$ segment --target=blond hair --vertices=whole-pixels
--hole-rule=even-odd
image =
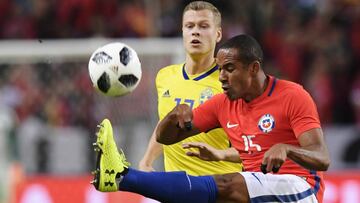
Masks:
[[[191,10],[197,11],[204,10],[208,10],[212,12],[214,16],[216,26],[221,27],[221,14],[217,8],[212,4],[208,2],[204,1],[194,1],[190,3],[184,8],[183,14],[183,16],[185,12]]]

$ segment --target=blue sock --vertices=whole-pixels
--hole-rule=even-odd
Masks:
[[[192,202],[201,203],[215,203],[217,194],[217,187],[215,181],[212,176],[201,176],[197,177],[188,175],[184,172],[144,172],[133,169],[129,169],[127,173],[120,182],[119,187],[121,191],[125,191],[137,193],[142,195],[162,202],[171,203],[188,203]]]

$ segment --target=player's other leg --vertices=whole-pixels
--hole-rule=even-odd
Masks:
[[[126,191],[137,193],[162,202],[173,203],[184,203],[191,202],[212,203],[216,201],[217,190],[214,178],[211,176],[193,177],[188,175],[184,172],[144,172],[129,168],[129,164],[126,160],[123,152],[119,153],[113,137],[113,132],[111,124],[109,120],[105,119],[99,126],[99,131],[97,134],[97,140],[94,145],[95,149],[98,153],[97,158],[96,170],[94,172],[94,178],[93,183],[96,189],[103,192]]]
[[[243,172],[239,173],[219,175],[214,176],[218,190],[217,202],[222,203],[233,203],[238,202],[242,203],[253,202],[286,202],[309,203],[318,203],[318,201],[311,186],[303,179],[295,175],[287,174],[264,174],[261,172]]]
[[[233,185],[229,186],[228,191],[233,191],[230,195],[236,198],[241,198],[241,194],[245,194],[244,188],[246,190],[248,201],[253,202],[285,202],[308,203],[316,203],[318,202],[313,189],[309,183],[308,183],[302,178],[298,176],[289,174],[270,174],[272,173],[265,174],[261,172],[241,172],[233,178],[229,177],[227,178],[235,182]],[[222,189],[217,178],[217,183],[219,190],[220,195],[222,191]],[[233,192],[235,188],[239,188],[237,192]]]
[[[250,198],[249,197],[245,179],[244,178],[240,173],[230,173],[232,174],[215,175],[214,177],[218,190],[217,202],[220,203],[245,203],[249,202]]]

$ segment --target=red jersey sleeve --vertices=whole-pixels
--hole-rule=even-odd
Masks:
[[[291,93],[287,96],[288,102],[288,107],[287,112],[291,127],[293,129],[294,133],[297,138],[304,132],[314,128],[320,128],[320,121],[315,103],[314,102],[309,93],[304,90],[300,85],[296,88],[291,90]]]
[[[193,110],[193,125],[197,128],[203,132],[206,132],[212,129],[220,127],[220,124],[218,118],[219,102],[221,99],[221,95],[223,94],[219,94],[214,96]]]

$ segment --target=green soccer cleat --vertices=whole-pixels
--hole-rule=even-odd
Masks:
[[[119,152],[113,137],[113,131],[111,123],[108,119],[104,119],[99,126],[99,130],[97,134],[97,138],[96,143],[93,143],[94,149],[97,153],[96,170],[92,172],[94,176],[92,183],[97,190],[104,192],[111,192],[118,191],[119,187],[119,183],[122,178],[122,173],[126,171],[130,165],[126,160],[125,156],[122,150],[119,154]]]

